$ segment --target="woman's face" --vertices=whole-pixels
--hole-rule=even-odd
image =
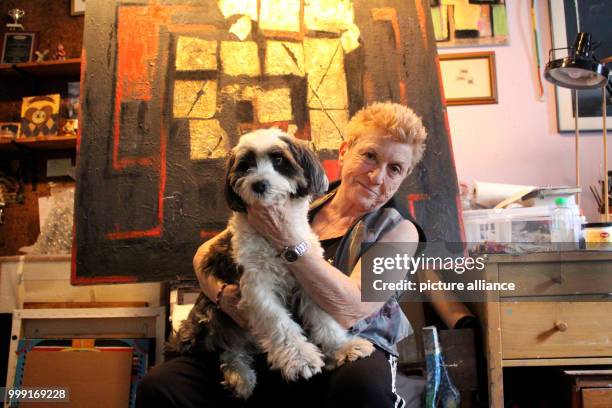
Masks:
[[[395,193],[408,173],[412,161],[413,151],[410,145],[397,142],[387,136],[381,136],[375,133],[367,133],[358,138],[350,148],[345,142],[341,147],[340,153],[341,186],[344,198],[350,200],[361,211],[370,211],[380,207],[388,201]]]

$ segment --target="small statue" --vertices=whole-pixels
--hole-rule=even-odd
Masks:
[[[55,59],[58,60],[66,60],[66,52],[64,47],[62,43],[58,43],[57,47],[56,48]]]
[[[49,53],[49,50],[47,49],[43,51],[35,51],[36,57],[36,62],[38,63],[43,62],[46,60]]]

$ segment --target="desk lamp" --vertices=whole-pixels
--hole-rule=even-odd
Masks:
[[[599,61],[592,52],[591,35],[585,32],[579,32],[576,37],[572,48],[558,48],[549,50],[549,59],[544,72],[545,79],[554,84],[566,88],[572,89],[573,98],[575,102],[574,114],[575,118],[576,173],[576,184],[580,186],[579,158],[578,97],[577,91],[583,89],[602,89],[603,152],[604,178],[604,203],[605,221],[609,222],[609,211],[607,165],[607,149],[606,108],[607,101],[606,90],[612,95],[612,85],[609,79],[609,69],[606,65],[611,59]],[[552,52],[561,49],[568,49],[568,57],[552,60]]]

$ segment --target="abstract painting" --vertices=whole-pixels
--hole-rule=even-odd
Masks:
[[[489,45],[501,45],[508,44],[508,27],[505,0],[440,0],[431,3],[431,13],[435,36],[438,47],[459,47]]]
[[[424,162],[405,181],[398,194],[403,213],[414,215],[432,241],[460,241],[458,193],[445,109],[442,104],[435,43],[427,0],[174,0],[88,0],[84,39],[84,66],[76,195],[73,282],[78,284],[194,278],[191,262],[197,246],[225,228],[229,214],[223,195],[224,159],[243,133],[260,128],[277,127],[309,143],[317,153],[331,179],[338,176],[337,150],[344,137],[344,128],[350,116],[374,101],[391,100],[410,106],[422,117],[429,134]]]

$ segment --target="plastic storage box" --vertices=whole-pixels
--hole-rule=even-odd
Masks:
[[[538,243],[542,244],[551,242],[551,236],[550,231],[554,206],[537,206],[523,208],[503,209],[463,210],[463,218],[466,237],[466,242],[473,243],[491,242],[506,243]],[[575,242],[579,242],[581,233],[581,224],[578,206],[570,204],[570,208],[574,214],[575,224]]]

